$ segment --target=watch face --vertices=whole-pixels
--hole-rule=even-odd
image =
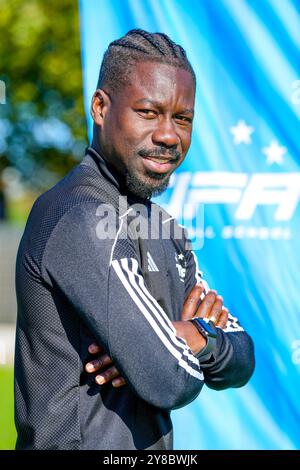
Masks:
[[[201,318],[196,318],[197,322],[201,324],[202,328],[205,330],[208,335],[213,337],[215,338],[217,337],[217,333],[214,326],[213,326],[209,323],[205,321],[205,320]]]

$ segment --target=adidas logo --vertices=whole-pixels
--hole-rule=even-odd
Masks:
[[[148,271],[153,272],[158,272],[159,270],[152,257],[150,253],[149,252],[148,250],[147,252],[148,267]]]

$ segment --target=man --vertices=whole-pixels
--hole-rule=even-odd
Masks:
[[[81,163],[53,188],[38,199],[31,212],[18,252],[16,281],[18,305],[15,370],[17,449],[172,449],[172,427],[170,411],[188,404],[197,397],[205,383],[216,390],[245,385],[254,369],[253,345],[249,336],[223,306],[223,299],[213,291],[208,292],[201,278],[184,232],[168,214],[159,209],[159,218],[153,217],[159,208],[149,198],[167,188],[171,173],[183,162],[190,145],[194,109],[195,75],[183,49],[163,34],[151,34],[141,30],[132,30],[124,37],[110,44],[102,62],[97,89],[93,97],[91,110],[94,123],[93,141]],[[105,364],[113,361],[113,372],[102,381],[84,369],[99,371],[97,360],[94,369],[89,362],[93,358],[87,352],[92,342],[96,351],[105,350]],[[194,320],[194,316],[213,321]],[[122,387],[108,379],[117,379]]]

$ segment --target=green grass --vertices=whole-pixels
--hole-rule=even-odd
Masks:
[[[33,204],[39,194],[38,193],[30,192],[28,191],[20,197],[16,198],[11,198],[7,200],[7,205],[6,209],[7,215],[7,220],[11,223],[17,226],[21,226],[21,227],[25,224]]]
[[[14,449],[15,445],[16,437],[16,433],[14,425],[13,395],[13,369],[11,368],[1,366],[0,369],[0,450]]]

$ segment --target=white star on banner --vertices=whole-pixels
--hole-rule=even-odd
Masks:
[[[262,148],[262,153],[266,155],[267,157],[267,164],[271,165],[272,164],[274,163],[281,164],[283,163],[283,155],[287,152],[287,148],[283,146],[280,145],[277,140],[272,140],[269,146],[267,147]]]
[[[243,143],[247,144],[251,143],[251,135],[254,131],[253,127],[247,125],[244,120],[239,120],[236,126],[230,128],[230,132],[233,134],[234,138],[233,142],[237,145],[238,144]]]

